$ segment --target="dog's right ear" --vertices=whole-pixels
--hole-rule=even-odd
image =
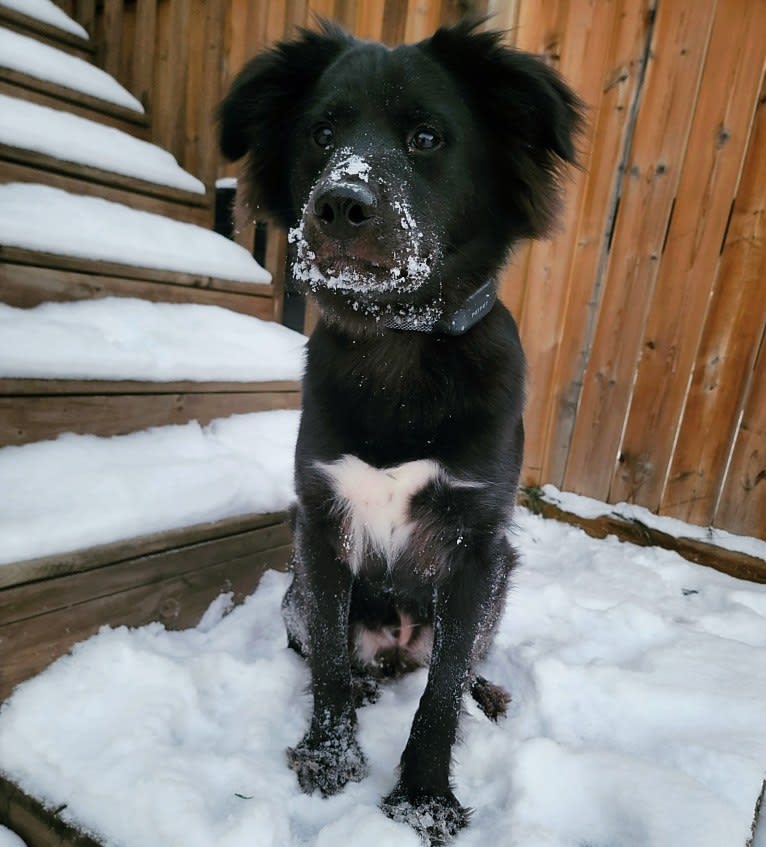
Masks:
[[[219,126],[219,146],[224,157],[233,162],[249,154],[246,197],[252,209],[261,208],[286,226],[292,223],[288,189],[289,141],[296,118],[306,97],[325,68],[354,41],[340,28],[321,20],[319,32],[301,30],[297,39],[280,43],[252,59],[238,74],[217,111]]]

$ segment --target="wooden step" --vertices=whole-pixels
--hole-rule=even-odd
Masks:
[[[156,620],[170,629],[180,629],[196,625],[211,602],[222,592],[233,592],[236,604],[253,592],[266,568],[285,569],[290,555],[291,535],[285,513],[266,515],[249,515],[140,537],[69,553],[4,565],[0,571],[0,701],[6,698],[17,684],[38,673],[78,642],[96,633],[101,626],[141,626]]]
[[[141,105],[128,91],[102,70],[75,56],[5,27],[0,27],[0,92],[44,105],[61,108],[72,113],[121,129],[137,137],[147,139],[149,132],[149,120]]]
[[[95,53],[94,47],[90,40],[82,37],[74,32],[70,32],[6,6],[0,4],[0,25],[19,33],[33,38],[43,43],[57,48],[86,61],[93,61]]]
[[[27,182],[47,185],[77,194],[98,197],[127,205],[134,208],[210,228],[213,220],[212,204],[207,196],[147,181],[82,164],[61,160],[38,152],[0,144],[0,184],[15,182]]]
[[[61,302],[111,296],[135,297],[157,302],[190,303],[220,306],[244,314],[272,320],[279,305],[275,300],[273,287],[268,284],[243,282],[204,275],[137,267],[76,257],[62,256],[0,245],[0,301],[16,307],[29,308],[48,301]]]
[[[0,447],[25,444],[54,438],[63,433],[90,434],[100,436],[121,435],[155,426],[184,424],[194,419],[204,425],[217,418],[231,415],[280,409],[300,409],[300,384],[294,381],[264,382],[170,382],[166,383],[133,381],[14,379],[2,378],[0,382]]]

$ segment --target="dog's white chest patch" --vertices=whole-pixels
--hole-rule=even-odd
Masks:
[[[440,466],[435,460],[418,460],[387,468],[376,468],[352,455],[346,455],[331,464],[318,463],[318,467],[327,475],[333,486],[337,507],[343,514],[342,529],[344,536],[342,540],[349,566],[356,572],[362,564],[365,555],[369,550],[380,553],[391,565],[407,543],[413,526],[409,516],[409,505],[412,497],[443,472]]]

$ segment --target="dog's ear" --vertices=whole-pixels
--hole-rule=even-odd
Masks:
[[[491,166],[495,172],[494,183],[504,195],[500,200],[510,204],[517,235],[523,237],[538,237],[549,232],[558,208],[559,180],[563,164],[576,164],[575,139],[583,124],[583,104],[555,71],[537,57],[501,44],[502,33],[477,31],[481,21],[464,21],[453,27],[440,29],[429,39],[417,45],[447,69],[463,91],[482,128],[491,151]]]
[[[320,21],[320,32],[301,30],[297,39],[280,43],[252,59],[238,74],[218,109],[219,146],[225,158],[233,162],[249,154],[245,191],[246,202],[254,209],[261,208],[287,226],[290,222],[288,182],[289,143],[296,118],[314,84],[326,67],[354,41],[350,35],[328,22]]]

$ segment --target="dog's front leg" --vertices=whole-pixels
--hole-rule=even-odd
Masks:
[[[337,793],[350,781],[360,781],[367,773],[366,763],[355,737],[356,717],[352,694],[352,682],[348,646],[348,615],[352,578],[348,565],[338,559],[328,540],[328,532],[314,531],[300,520],[296,530],[295,580],[297,592],[303,599],[303,615],[308,641],[306,652],[312,675],[313,712],[309,729],[300,743],[287,751],[288,764],[296,773],[301,788],[308,794],[318,790],[324,797]]]
[[[401,758],[399,782],[393,792],[384,800],[382,807],[387,816],[412,825],[428,844],[437,845],[445,843],[467,824],[471,812],[461,806],[450,787],[450,765],[452,748],[455,741],[463,694],[469,681],[479,645],[488,629],[495,625],[493,610],[498,608],[497,598],[505,584],[503,556],[487,549],[481,552],[474,547],[470,559],[463,554],[452,563],[452,576],[436,590],[433,652],[427,684],[414,719],[409,739]]]

